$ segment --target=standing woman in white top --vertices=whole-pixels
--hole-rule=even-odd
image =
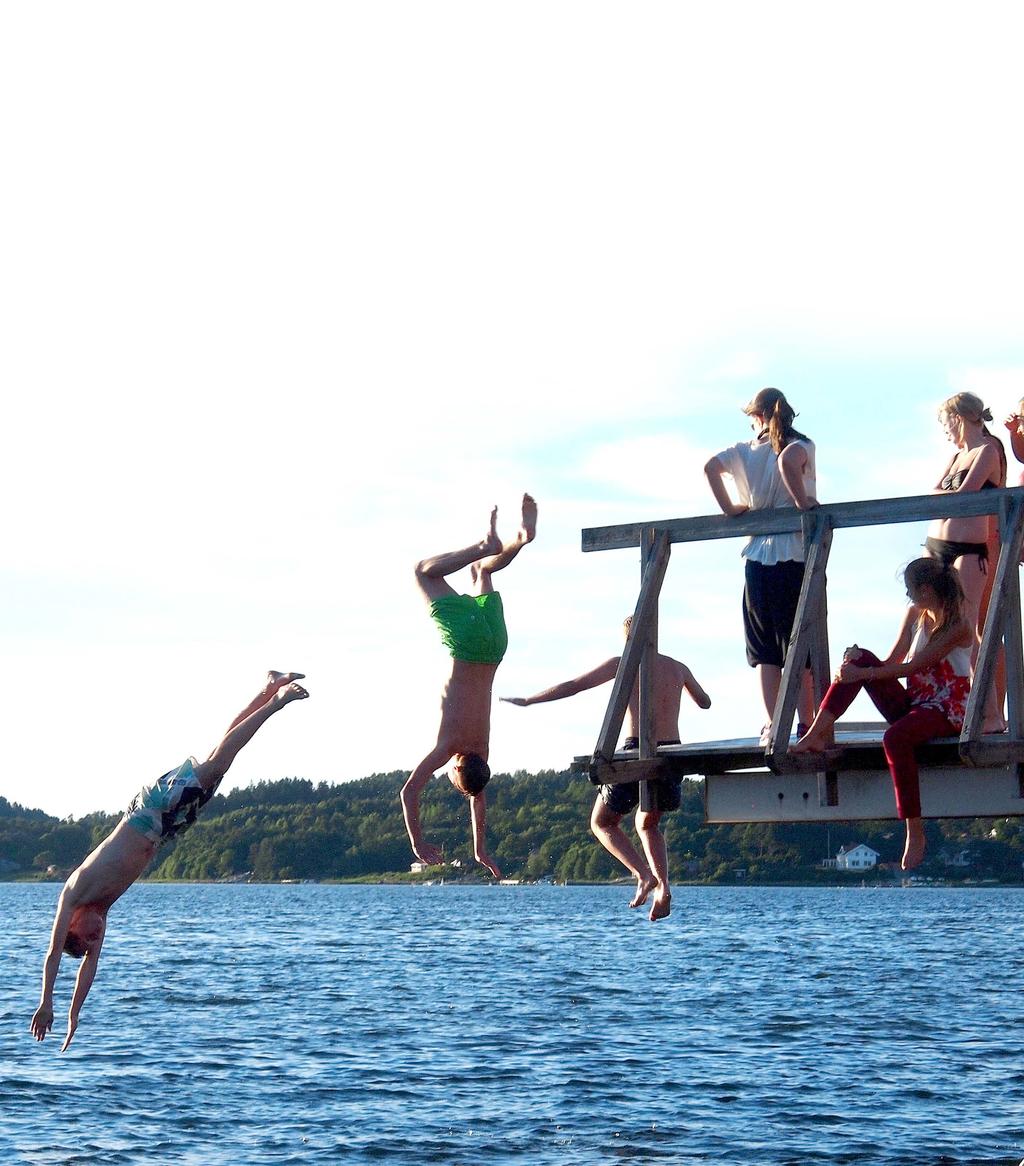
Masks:
[[[716,501],[725,515],[736,516],[752,510],[792,507],[804,510],[817,506],[814,442],[792,427],[796,414],[780,389],[764,387],[744,408],[756,433],[755,439],[732,446],[713,456],[705,466],[705,474]],[[762,744],[770,743],[771,723],[804,574],[804,551],[802,533],[752,535],[741,553],[746,560],[743,614],[748,664],[758,669],[762,693],[769,720],[762,731]],[[815,712],[809,670],[800,689],[799,718],[802,728],[810,724]],[[732,478],[740,502],[733,501],[724,481],[726,474]]]

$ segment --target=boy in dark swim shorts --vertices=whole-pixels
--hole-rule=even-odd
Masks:
[[[491,574],[506,567],[536,535],[537,506],[530,494],[523,494],[520,530],[512,541],[505,544],[496,532],[497,508],[492,510],[488,532],[477,544],[421,561],[416,568],[416,580],[454,663],[442,695],[441,722],[435,747],[415,768],[401,791],[403,813],[413,852],[420,861],[432,865],[445,861],[440,849],[423,841],[419,807],[421,793],[437,770],[452,762],[449,778],[454,786],[469,800],[474,857],[498,879],[501,873],[486,851],[486,785],[490,778],[488,759],[493,678],[508,646],[501,596],[492,589]],[[446,576],[469,566],[474,594],[459,594],[448,584]]]
[[[637,880],[637,889],[629,907],[639,907],[654,893],[649,917],[653,922],[670,914],[671,905],[666,844],[660,828],[661,815],[679,808],[681,801],[681,781],[663,778],[650,781],[657,808],[650,811],[639,810],[639,782],[600,786],[591,817],[591,829],[597,839]],[[698,707],[710,708],[711,700],[685,664],[661,653],[656,656],[654,675],[655,729],[659,745],[679,744],[678,722],[682,691],[686,691]],[[621,657],[615,656],[588,672],[526,698],[500,698],[520,707],[566,698],[614,679]],[[630,695],[625,719],[626,733],[623,749],[638,748],[639,680]],[[637,807],[635,825],[645,853],[641,856],[621,826],[622,818]],[[624,634],[628,637],[632,616],[623,623]]]
[[[639,782],[628,782],[599,786],[599,795],[610,811],[617,814],[621,817],[637,808],[640,802],[640,793]],[[658,778],[650,781],[649,785],[655,801],[656,808],[659,813],[673,812],[681,806],[681,778]],[[626,751],[639,749],[639,738],[631,735],[623,740],[622,748]],[[657,741],[658,746],[680,744],[679,738]]]
[[[29,1026],[36,1039],[42,1041],[53,1025],[53,989],[63,952],[82,959],[70,1006],[67,1032],[61,1051],[67,1050],[77,1028],[80,1012],[94,979],[110,906],[142,875],[162,842],[192,825],[200,808],[210,800],[235,757],[270,716],[292,701],[306,698],[309,694],[296,682],[303,674],[270,672],[262,690],[232,723],[223,739],[204,763],[191,758],[144,789],[135,797],[118,825],[84,860],[66,881],[59,899],[44,967],[41,1000]]]

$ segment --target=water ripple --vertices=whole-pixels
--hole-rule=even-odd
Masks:
[[[113,911],[103,967],[74,1046],[61,1057],[54,1037],[39,1046],[26,1033],[57,887],[0,885],[8,928],[2,1001],[4,1071],[0,1127],[0,1161],[37,1166],[167,1163],[184,1166],[295,1166],[333,1162],[458,1166],[604,1166],[608,1164],[807,1166],[1015,1166],[1024,1155],[1024,1074],[1019,987],[1024,969],[1020,893],[1010,890],[869,891],[838,889],[679,888],[670,920],[655,927],[626,907],[624,888],[392,888],[320,886],[139,886]],[[58,1011],[66,1007],[74,968],[66,967],[58,988]]]

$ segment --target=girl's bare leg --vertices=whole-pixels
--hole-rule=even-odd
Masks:
[[[225,774],[239,752],[252,738],[269,717],[294,700],[308,698],[308,692],[290,678],[302,674],[270,672],[265,687],[232,723],[224,737],[205,761],[194,767],[196,777],[205,790],[216,786]]]
[[[926,843],[923,822],[921,817],[906,819],[906,839],[905,850],[901,862],[902,870],[909,870],[919,865],[924,858]]]
[[[982,574],[980,560],[974,555],[961,557],[955,564],[967,601],[965,614],[976,630],[975,642],[972,648],[972,679],[979,652],[983,630],[991,595],[994,567],[997,556],[990,558],[987,571]],[[982,731],[986,733],[1000,733],[1006,730],[1007,724],[1003,714],[1006,689],[1005,652],[1000,648],[997,658],[996,668],[992,685],[985,696]],[[976,596],[968,596],[969,584],[976,592]]]

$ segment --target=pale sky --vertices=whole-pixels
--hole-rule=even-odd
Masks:
[[[511,642],[495,692],[520,696],[587,669],[620,650],[619,624],[637,600],[636,553],[580,554],[582,527],[712,512],[701,469],[708,455],[750,435],[739,407],[764,384],[784,389],[817,447],[822,501],[927,493],[950,455],[934,413],[952,391],[980,392],[1000,421],[1024,394],[1019,45],[1014,4],[628,3],[130,3],[6,5],[0,18],[4,230],[0,266],[6,536],[2,542],[3,797],[62,816],[122,808],[140,784],[212,745],[270,668],[304,670],[313,699],[276,717],[238,759],[224,787],[286,776],[335,781],[414,766],[432,745],[447,657],[411,583],[416,559],[478,539],[494,502],[510,534],[523,489],[541,503],[540,537],[502,578]],[[742,645],[740,541],[674,549],[662,603],[661,648],[687,661],[714,699],[711,711],[684,710],[683,736],[701,739],[756,734],[764,717]],[[831,640],[888,650],[905,602],[896,575],[924,538],[918,526],[837,534],[830,577]],[[594,746],[609,689],[553,705],[495,708],[490,762],[497,772],[562,766]]]

